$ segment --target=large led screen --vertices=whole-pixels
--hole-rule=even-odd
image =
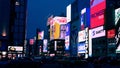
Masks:
[[[91,19],[89,20],[91,21],[90,28],[93,28],[99,26],[104,25],[105,19],[104,12],[105,14],[106,5],[106,1],[104,0],[91,0],[91,8],[90,12],[91,10],[90,15]]]

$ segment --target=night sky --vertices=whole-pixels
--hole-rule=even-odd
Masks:
[[[35,38],[34,37],[36,33],[36,28],[38,28],[42,30],[46,30],[46,26],[47,18],[51,16],[52,15],[57,16],[61,14],[62,13],[66,13],[66,6],[73,2],[75,0],[28,0],[27,16],[27,39],[31,38]]]

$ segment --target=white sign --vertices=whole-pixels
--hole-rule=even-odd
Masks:
[[[71,20],[71,5],[72,4],[68,5],[66,10],[67,22],[70,22]]]
[[[105,29],[104,31],[103,26],[99,26],[101,27],[96,27],[98,28],[91,29],[91,38],[95,38],[105,36]]]
[[[120,8],[119,8],[115,10],[115,24],[116,26],[120,18]]]
[[[23,51],[23,47],[21,46],[8,46],[8,51]]]
[[[79,31],[78,34],[78,42],[82,42],[85,41],[85,30],[81,31]]]
[[[47,43],[48,43],[47,39],[44,39],[43,44],[43,52],[47,52]]]

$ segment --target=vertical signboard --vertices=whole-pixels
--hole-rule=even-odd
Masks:
[[[44,39],[44,31],[40,31],[42,32],[38,32],[38,40],[40,40]]]
[[[47,39],[44,39],[43,44],[43,52],[47,52],[47,48],[48,50],[47,46],[48,44],[46,43],[48,43]]]
[[[60,24],[59,23],[55,23],[53,29],[54,39],[59,39],[60,33]]]
[[[30,45],[33,45],[34,43],[34,39],[30,39],[29,42]]]
[[[115,37],[116,41],[116,45],[117,49],[116,48],[116,53],[120,53],[120,26],[118,26],[118,28],[116,30],[116,36]]]
[[[116,35],[115,35],[117,50],[116,48],[116,53],[120,53],[120,8],[119,8],[115,10],[115,22],[116,28],[115,26],[116,30],[115,28],[116,32]]]
[[[50,40],[54,39],[54,33],[53,35],[54,31],[54,26],[52,24],[50,27]]]
[[[115,10],[115,26],[117,24],[120,19],[120,8],[119,8]]]
[[[60,27],[60,39],[65,39],[66,31],[66,24],[61,25],[63,24],[61,24]]]
[[[85,30],[81,30],[83,31],[79,31],[78,34],[78,42],[82,42],[85,41]]]
[[[71,20],[71,4],[67,6],[66,15],[67,13],[66,17],[67,15],[67,22],[70,22]]]
[[[80,24],[81,27],[81,31],[82,30],[90,26],[90,9],[89,8],[85,8],[81,10],[80,22],[81,26]]]
[[[86,8],[84,8],[81,12],[81,29],[82,31],[85,27],[86,21]]]
[[[65,50],[69,50],[70,42],[70,26],[69,22],[66,26],[66,30],[65,43]]]

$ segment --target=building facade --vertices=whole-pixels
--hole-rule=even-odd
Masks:
[[[0,27],[1,25],[0,30],[0,40],[5,40],[4,42],[0,41],[2,42],[4,46],[3,45],[2,49],[7,52],[8,51],[9,53],[9,48],[7,47],[12,46],[14,47],[15,46],[21,46],[19,47],[23,49],[20,49],[20,52],[19,50],[14,52],[15,53],[19,52],[23,53],[25,41],[26,33],[26,20],[27,0],[0,0]],[[4,47],[5,45],[5,49]],[[1,46],[0,48],[1,50]]]

